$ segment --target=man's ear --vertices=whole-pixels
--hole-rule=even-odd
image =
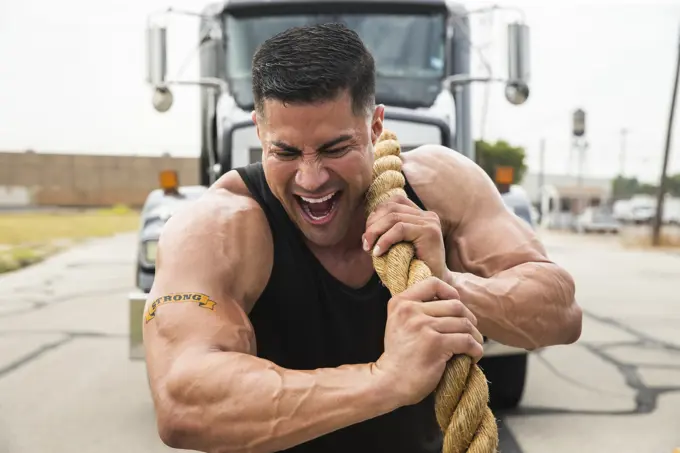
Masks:
[[[256,131],[258,139],[261,140],[260,137],[260,132],[259,125],[257,119],[257,113],[254,109],[251,113],[251,118],[256,127]]]
[[[376,106],[371,121],[371,139],[374,146],[377,142],[378,138],[379,138],[383,131],[384,115],[384,107],[382,104]]]

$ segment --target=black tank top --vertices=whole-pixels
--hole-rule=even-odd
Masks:
[[[376,273],[364,287],[355,289],[343,284],[328,272],[303,241],[303,236],[269,188],[265,178],[262,166],[260,162],[237,169],[251,194],[264,210],[272,232],[274,248],[273,267],[269,281],[249,315],[256,336],[258,356],[269,360],[285,368],[303,370],[373,362],[383,353],[387,305],[391,296],[388,289],[382,285]],[[288,453],[361,453],[365,452],[414,453],[440,453],[442,448],[441,434],[435,418],[433,395],[418,404],[400,408],[390,413],[333,432],[287,450]],[[425,209],[407,181],[405,188],[409,198]]]

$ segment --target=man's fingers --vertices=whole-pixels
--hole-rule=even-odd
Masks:
[[[459,297],[457,290],[443,281],[435,277],[430,277],[417,283],[403,291],[399,296],[399,298],[409,300],[427,302],[446,299],[455,299]]]
[[[391,246],[400,242],[413,242],[422,237],[426,230],[427,226],[404,222],[398,222],[390,227],[389,229],[380,235],[374,246],[372,248],[372,252],[375,256],[379,256],[387,252]]]
[[[473,325],[477,326],[477,319],[475,316],[458,298],[452,299],[440,300],[429,302],[422,307],[423,313],[433,317],[444,317],[465,318],[469,320]],[[458,292],[454,287],[452,291]]]
[[[365,249],[367,251],[374,247],[377,241],[381,236],[392,228],[395,224],[404,223],[418,225],[424,225],[429,221],[421,213],[415,213],[411,210],[409,211],[393,211],[380,216],[373,217],[368,219],[366,230],[363,236]],[[387,250],[386,247],[383,251]]]
[[[472,335],[468,333],[455,333],[453,334],[446,334],[442,335],[443,348],[451,355],[466,355],[472,358],[476,364],[482,357],[484,353],[483,345]]]
[[[437,317],[432,320],[432,327],[438,332],[444,334],[470,334],[478,343],[483,343],[483,336],[468,318],[464,317]]]
[[[394,195],[381,203],[375,208],[374,212],[369,215],[369,219],[373,216],[377,216],[379,217],[390,212],[411,212],[414,210],[422,211],[422,209],[415,203],[407,197],[400,195]]]

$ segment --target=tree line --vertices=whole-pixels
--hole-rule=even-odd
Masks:
[[[629,198],[633,195],[638,194],[656,195],[658,192],[658,185],[639,182],[637,178],[627,178],[619,176],[612,180],[612,193],[614,198],[621,199]],[[667,176],[666,189],[668,194],[675,197],[680,197],[680,173]]]
[[[494,180],[497,168],[508,166],[514,169],[514,184],[520,184],[527,170],[526,159],[526,153],[523,147],[514,146],[503,140],[492,142],[481,140],[477,140],[475,144],[477,164]],[[612,180],[612,193],[614,198],[619,199],[629,198],[636,194],[642,194],[657,195],[658,185],[640,182],[637,178],[627,178],[619,176]],[[667,192],[673,196],[680,197],[680,173],[668,176],[667,185]]]

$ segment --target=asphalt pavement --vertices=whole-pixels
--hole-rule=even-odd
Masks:
[[[610,238],[574,236],[544,233],[543,237],[551,257],[568,269],[576,279],[578,300],[585,310],[583,338],[575,345],[555,347],[531,354],[527,387],[520,409],[511,413],[498,413],[502,453],[605,453],[673,453],[680,443],[680,253],[624,250]],[[124,235],[86,243],[30,268],[0,276],[0,453],[120,453],[159,453],[171,451],[158,438],[143,362],[128,360],[128,316],[126,296],[134,280],[134,235]]]

